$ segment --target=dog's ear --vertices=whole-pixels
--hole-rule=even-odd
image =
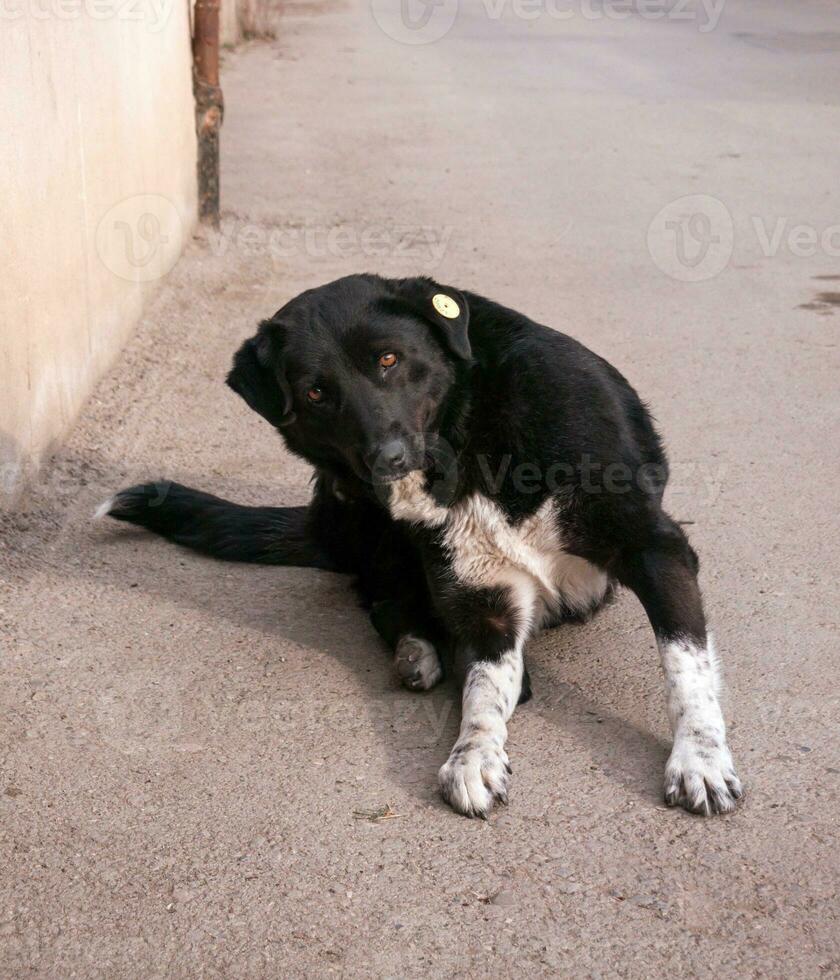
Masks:
[[[232,368],[227,378],[228,386],[242,397],[251,408],[277,428],[293,423],[296,417],[292,409],[292,396],[280,359],[273,357],[269,338],[263,323],[259,334],[245,342],[235,355]]]
[[[472,355],[468,332],[470,311],[465,297],[457,290],[437,283],[426,278],[400,280],[397,284],[397,294],[400,300],[416,314],[431,324],[452,353],[464,360],[470,360]]]

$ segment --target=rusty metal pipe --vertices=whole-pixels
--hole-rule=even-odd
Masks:
[[[220,0],[196,0],[194,8],[193,29],[193,77],[198,147],[198,194],[200,219],[218,227],[220,204],[219,155],[219,136],[224,110],[223,96],[219,81]]]

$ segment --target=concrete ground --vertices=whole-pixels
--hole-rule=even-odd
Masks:
[[[729,0],[716,26],[698,6],[693,19],[616,18],[613,7],[527,7],[463,2],[451,30],[432,44],[406,45],[377,1],[382,30],[365,2],[288,3],[277,39],[227,56],[223,233],[198,236],[170,276],[122,357],[21,509],[3,519],[0,835],[0,972],[7,977],[590,976],[807,977],[840,975],[838,879],[838,434],[840,15],[831,3],[758,4]],[[90,523],[95,503],[124,483],[163,474],[247,502],[305,502],[308,469],[285,454],[276,436],[221,384],[233,349],[258,321],[299,290],[356,270],[423,273],[489,294],[579,338],[620,367],[654,408],[674,460],[669,509],[686,523],[703,561],[702,581],[726,671],[731,741],[749,795],[735,816],[706,821],[663,808],[659,796],[669,737],[654,643],[637,601],[625,594],[593,624],[546,633],[529,648],[536,698],[513,718],[510,747],[515,773],[511,803],[485,823],[458,818],[437,799],[435,776],[457,732],[458,694],[447,685],[424,697],[402,691],[346,580],[316,571],[219,565],[132,530]]]

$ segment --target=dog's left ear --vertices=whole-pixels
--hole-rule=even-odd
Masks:
[[[397,286],[397,295],[416,314],[429,321],[451,352],[463,360],[470,360],[472,355],[468,332],[470,311],[466,299],[459,291],[424,278],[400,280]]]
[[[296,417],[292,409],[292,395],[281,364],[275,363],[267,330],[271,323],[267,322],[262,325],[257,335],[245,342],[235,355],[232,369],[227,378],[228,386],[242,397],[252,409],[278,428],[291,424]]]

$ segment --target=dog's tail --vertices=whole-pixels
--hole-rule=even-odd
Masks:
[[[98,519],[108,517],[146,528],[178,544],[210,556],[225,560],[278,565],[313,567],[334,570],[336,566],[310,532],[307,507],[272,508],[240,506],[217,497],[167,481],[132,486],[121,491],[101,505],[94,516]]]

